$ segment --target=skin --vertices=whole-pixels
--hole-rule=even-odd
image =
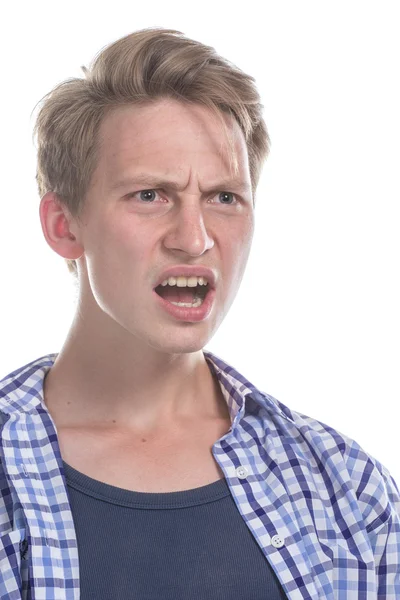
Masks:
[[[250,252],[254,229],[254,209],[246,143],[238,124],[226,114],[224,119],[233,138],[238,164],[236,176],[232,171],[229,159],[229,148],[223,128],[208,109],[199,105],[190,105],[163,98],[152,105],[120,107],[107,115],[101,125],[99,160],[86,197],[83,224],[79,225],[59,202],[55,193],[49,191],[40,202],[40,216],[43,233],[49,246],[62,257],[77,260],[80,285],[78,307],[65,342],[44,383],[44,400],[58,427],[96,427],[104,431],[117,428],[149,435],[186,429],[202,420],[229,420],[229,414],[218,383],[212,377],[202,351],[222,323],[238,291]],[[152,290],[165,267],[183,265],[206,265],[217,272],[217,296],[211,313],[206,320],[196,323],[178,321],[156,306]],[[138,192],[154,187],[144,181],[111,191],[113,185],[128,176],[134,178],[138,172],[178,182],[179,191],[168,188],[156,190],[152,203],[145,203]],[[232,192],[232,200],[224,205],[219,192]],[[223,182],[236,177],[243,188]],[[206,194],[201,192],[211,188],[215,191]]]

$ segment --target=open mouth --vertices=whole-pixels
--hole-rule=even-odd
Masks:
[[[175,305],[181,305],[191,307],[197,307],[201,305],[210,289],[210,285],[208,284],[205,286],[198,285],[195,287],[181,287],[168,285],[164,286],[160,285],[155,288],[155,292],[164,299]]]

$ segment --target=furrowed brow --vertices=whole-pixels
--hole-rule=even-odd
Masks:
[[[143,173],[130,177],[123,179],[111,186],[110,191],[114,191],[119,190],[123,188],[128,188],[133,185],[144,185],[147,189],[154,188],[154,189],[161,188],[169,188],[174,189],[178,191],[183,189],[185,189],[176,182],[164,180],[161,179],[152,175],[148,175]]]
[[[219,192],[226,191],[242,193],[242,194],[251,193],[251,184],[248,182],[240,178],[230,178],[218,180],[215,184],[211,184],[205,188],[200,189],[204,193]]]
[[[186,184],[182,185],[175,181],[162,179],[153,175],[141,173],[134,176],[123,179],[111,186],[110,191],[114,191],[129,187],[131,186],[142,185],[146,187],[146,189],[171,189],[177,191],[184,191]],[[251,193],[251,185],[247,182],[239,178],[229,178],[220,180],[214,184],[209,185],[205,188],[201,188],[201,193],[208,193],[220,191],[234,191],[240,193]]]

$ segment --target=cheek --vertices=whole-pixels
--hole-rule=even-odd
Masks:
[[[236,228],[236,230],[230,234],[229,238],[232,255],[236,257],[236,258],[239,263],[246,262],[251,249],[254,232],[254,220],[251,214],[242,222],[240,227]]]
[[[125,257],[129,260],[139,252],[142,252],[145,245],[146,236],[141,232],[141,228],[136,225],[130,218],[122,219],[103,223],[101,228],[102,232],[100,236],[103,242],[102,246],[105,253],[110,254],[122,261]]]
[[[134,233],[134,228],[126,222],[113,220],[103,215],[101,219],[91,222],[86,232],[84,245],[89,275],[93,285],[98,286],[106,285],[114,288],[119,286],[120,279],[126,281],[128,274],[134,274],[141,263],[140,248],[143,248],[142,243]]]
[[[252,242],[254,231],[253,220],[248,220],[245,225],[229,232],[224,249],[224,257],[223,261],[228,272],[227,281],[230,281],[230,287],[234,289],[239,285],[242,279],[247,263],[251,249]]]

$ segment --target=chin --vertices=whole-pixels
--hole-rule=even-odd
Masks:
[[[196,328],[193,323],[186,323],[184,327],[179,331],[172,333],[166,331],[162,334],[157,336],[152,336],[148,339],[148,343],[153,349],[165,354],[187,354],[199,352],[207,345],[213,336],[213,334],[204,335],[204,331],[201,335],[199,328],[196,332]],[[189,326],[191,326],[191,331],[189,330]]]

